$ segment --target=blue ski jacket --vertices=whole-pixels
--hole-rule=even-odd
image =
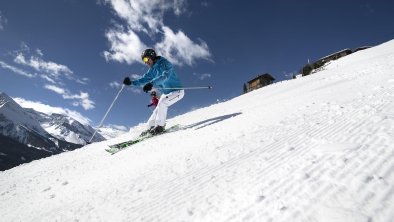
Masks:
[[[180,89],[162,89],[165,88],[181,88],[182,86],[178,76],[176,74],[172,64],[168,60],[163,57],[159,57],[159,58],[149,70],[140,78],[132,81],[132,85],[138,86],[142,86],[148,83],[152,83],[154,87],[158,89],[161,93],[166,94]]]

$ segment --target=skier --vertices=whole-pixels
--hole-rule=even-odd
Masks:
[[[180,100],[184,97],[184,90],[180,89],[182,86],[178,76],[176,74],[172,64],[165,58],[161,56],[158,56],[154,50],[149,48],[143,51],[141,58],[145,64],[149,67],[148,71],[140,78],[132,81],[129,77],[124,78],[123,85],[143,86],[143,91],[147,93],[147,92],[151,91],[153,86],[161,92],[162,94],[157,105],[147,123],[148,129],[140,134],[145,135],[149,133],[155,135],[164,132],[167,115],[168,107]]]
[[[152,97],[151,102],[149,105],[146,106],[151,107],[153,106],[156,107],[159,101],[155,91],[152,91],[151,94]]]

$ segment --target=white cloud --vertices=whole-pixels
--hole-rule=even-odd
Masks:
[[[43,87],[58,94],[62,96],[64,99],[73,100],[72,103],[75,106],[81,106],[86,110],[92,109],[96,106],[94,106],[95,103],[91,100],[89,98],[89,94],[85,92],[80,92],[80,94],[71,94],[69,91],[69,90],[53,85],[46,85]]]
[[[2,68],[10,70],[15,73],[21,75],[31,78],[36,77],[36,74],[32,74],[25,72],[25,71],[18,68],[10,65],[2,61],[0,61],[0,65]]]
[[[89,124],[90,126],[91,121],[89,118],[85,117],[81,114],[79,112],[64,108],[60,107],[55,107],[48,105],[41,103],[43,102],[24,100],[26,99],[20,98],[13,98],[18,104],[25,108],[31,108],[39,112],[41,112],[49,115],[53,113],[66,115],[71,117],[83,124]]]
[[[55,63],[51,61],[47,62],[43,60],[40,58],[33,56],[30,57],[30,59],[26,59],[24,55],[22,53],[18,53],[14,60],[15,63],[22,65],[28,66],[36,70],[37,71],[43,72],[47,74],[51,77],[55,79],[60,79],[61,76],[64,76],[68,78],[68,79],[72,79],[73,72],[66,66],[64,65]]]
[[[38,49],[36,49],[36,53],[40,56],[41,56],[42,58],[43,54],[42,50]]]
[[[12,54],[15,55],[14,62],[19,65],[34,69],[36,71],[40,74],[31,74],[27,72],[22,69],[12,66],[0,60],[0,67],[10,70],[17,74],[25,76],[31,78],[39,77],[49,83],[49,84],[44,85],[44,88],[61,95],[64,99],[71,100],[74,106],[82,106],[86,110],[93,109],[95,103],[89,99],[89,94],[85,92],[81,92],[78,94],[73,94],[58,85],[66,85],[62,82],[65,78],[78,83],[82,84],[86,84],[89,80],[88,78],[84,78],[80,79],[75,77],[72,70],[67,67],[67,66],[50,61],[46,61],[41,58],[44,55],[41,49],[37,49],[34,51],[35,55],[31,55],[29,59],[25,54],[30,54],[31,51],[29,46],[22,41],[20,49]]]
[[[3,30],[5,26],[8,22],[7,18],[3,15],[1,11],[0,12],[0,30]]]
[[[81,106],[86,110],[92,109],[96,106],[94,106],[95,103],[89,99],[89,94],[81,91],[79,95],[69,95],[63,96],[63,98],[68,99],[73,99],[78,101],[74,101],[73,105],[76,106]]]
[[[163,28],[164,34],[164,38],[162,42],[156,44],[156,49],[162,53],[166,57],[176,64],[181,65],[185,64],[189,65],[193,65],[194,61],[197,59],[205,59],[210,60],[210,55],[208,47],[206,43],[202,41],[200,44],[196,44],[181,31],[175,33],[168,27],[164,26]]]
[[[197,76],[199,78],[197,79],[203,80],[209,78],[211,78],[211,74],[207,73],[200,74],[194,73],[193,75]]]
[[[21,42],[20,47],[20,51],[23,52],[29,52],[30,51],[30,47],[24,42]]]
[[[78,83],[86,85],[89,80],[89,78],[85,78],[87,77],[80,79],[76,79],[76,80]]]
[[[147,34],[151,34],[155,33],[160,32],[160,27],[163,26],[163,21],[164,13],[168,11],[173,11],[175,15],[180,15],[184,10],[186,0],[152,0],[148,1],[144,0],[106,0],[106,2],[110,4],[114,10],[117,16],[126,21],[130,29],[139,32],[143,32]]]
[[[53,85],[46,85],[43,87],[54,92],[61,95],[65,95],[66,90],[57,86]]]
[[[110,50],[103,52],[107,61],[113,60],[114,61],[132,63],[141,62],[140,57],[141,52],[145,49],[147,44],[143,43],[140,36],[144,34],[148,36],[153,42],[157,39],[162,39],[162,41],[154,45],[159,54],[166,56],[171,61],[178,65],[192,65],[198,59],[202,59],[211,60],[211,54],[206,43],[202,40],[198,43],[193,42],[184,32],[180,31],[176,33],[169,27],[164,24],[164,14],[170,11],[179,16],[186,11],[186,0],[152,0],[148,1],[142,0],[105,0],[105,2],[110,4],[117,16],[128,24],[124,27],[117,25],[107,31],[106,36],[110,44]]]
[[[40,75],[41,78],[53,84],[56,84],[56,81],[46,75]]]
[[[141,62],[140,60],[141,53],[146,47],[141,41],[137,34],[133,30],[129,30],[126,32],[121,29],[114,30],[114,29],[107,32],[106,35],[107,39],[110,41],[111,45],[110,50],[104,52],[104,56],[107,61],[111,60],[121,62],[125,62],[129,64],[136,62]]]
[[[114,88],[119,89],[121,86],[122,85],[118,82],[114,81],[109,84],[111,88]]]
[[[207,78],[211,78],[211,74],[207,73],[205,73],[200,76],[200,80],[203,80]]]
[[[43,58],[44,54],[42,50],[40,49],[31,50],[29,46],[26,43],[22,42],[19,50],[14,53],[15,55],[14,62],[21,65],[31,68],[38,72],[40,72],[40,76],[47,76],[42,79],[47,80],[52,83],[57,80],[58,84],[63,84],[63,80],[66,79],[82,84],[86,84],[88,80],[87,78],[80,79],[76,77],[71,69],[65,65],[61,64],[51,61],[45,61]]]

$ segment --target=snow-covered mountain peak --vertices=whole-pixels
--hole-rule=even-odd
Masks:
[[[22,163],[54,154],[78,148],[85,144],[90,138],[95,130],[92,127],[81,124],[70,117],[59,114],[53,114],[49,115],[44,113],[38,112],[30,108],[23,108],[5,93],[0,93],[0,169],[4,170]],[[97,133],[93,141],[101,141],[105,138]]]
[[[0,106],[1,106],[8,102],[11,102],[16,104],[13,99],[9,97],[6,93],[2,92],[0,92]]]
[[[42,134],[43,135],[47,134],[45,130],[41,127],[38,121],[30,116],[24,109],[5,93],[0,93],[0,104],[2,104],[0,108],[0,114],[2,118],[1,122],[0,120],[0,125],[5,126],[9,125],[10,124],[14,124],[19,125],[37,132],[38,134]],[[5,135],[8,132],[4,132]]]
[[[94,130],[91,126],[82,124],[78,121],[68,116],[61,114],[54,113],[48,114],[38,112],[32,109],[29,109],[29,113],[33,118],[38,119],[41,125],[48,133],[57,138],[71,143],[80,144],[84,145],[90,138],[94,132]],[[97,133],[93,141],[95,142],[105,140],[103,136]]]

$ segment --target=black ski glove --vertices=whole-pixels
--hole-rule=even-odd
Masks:
[[[143,90],[145,93],[149,92],[149,90],[150,92],[153,86],[153,84],[151,83],[146,83],[148,84],[144,85]]]
[[[124,85],[131,85],[131,81],[129,77],[126,77],[123,82]]]

